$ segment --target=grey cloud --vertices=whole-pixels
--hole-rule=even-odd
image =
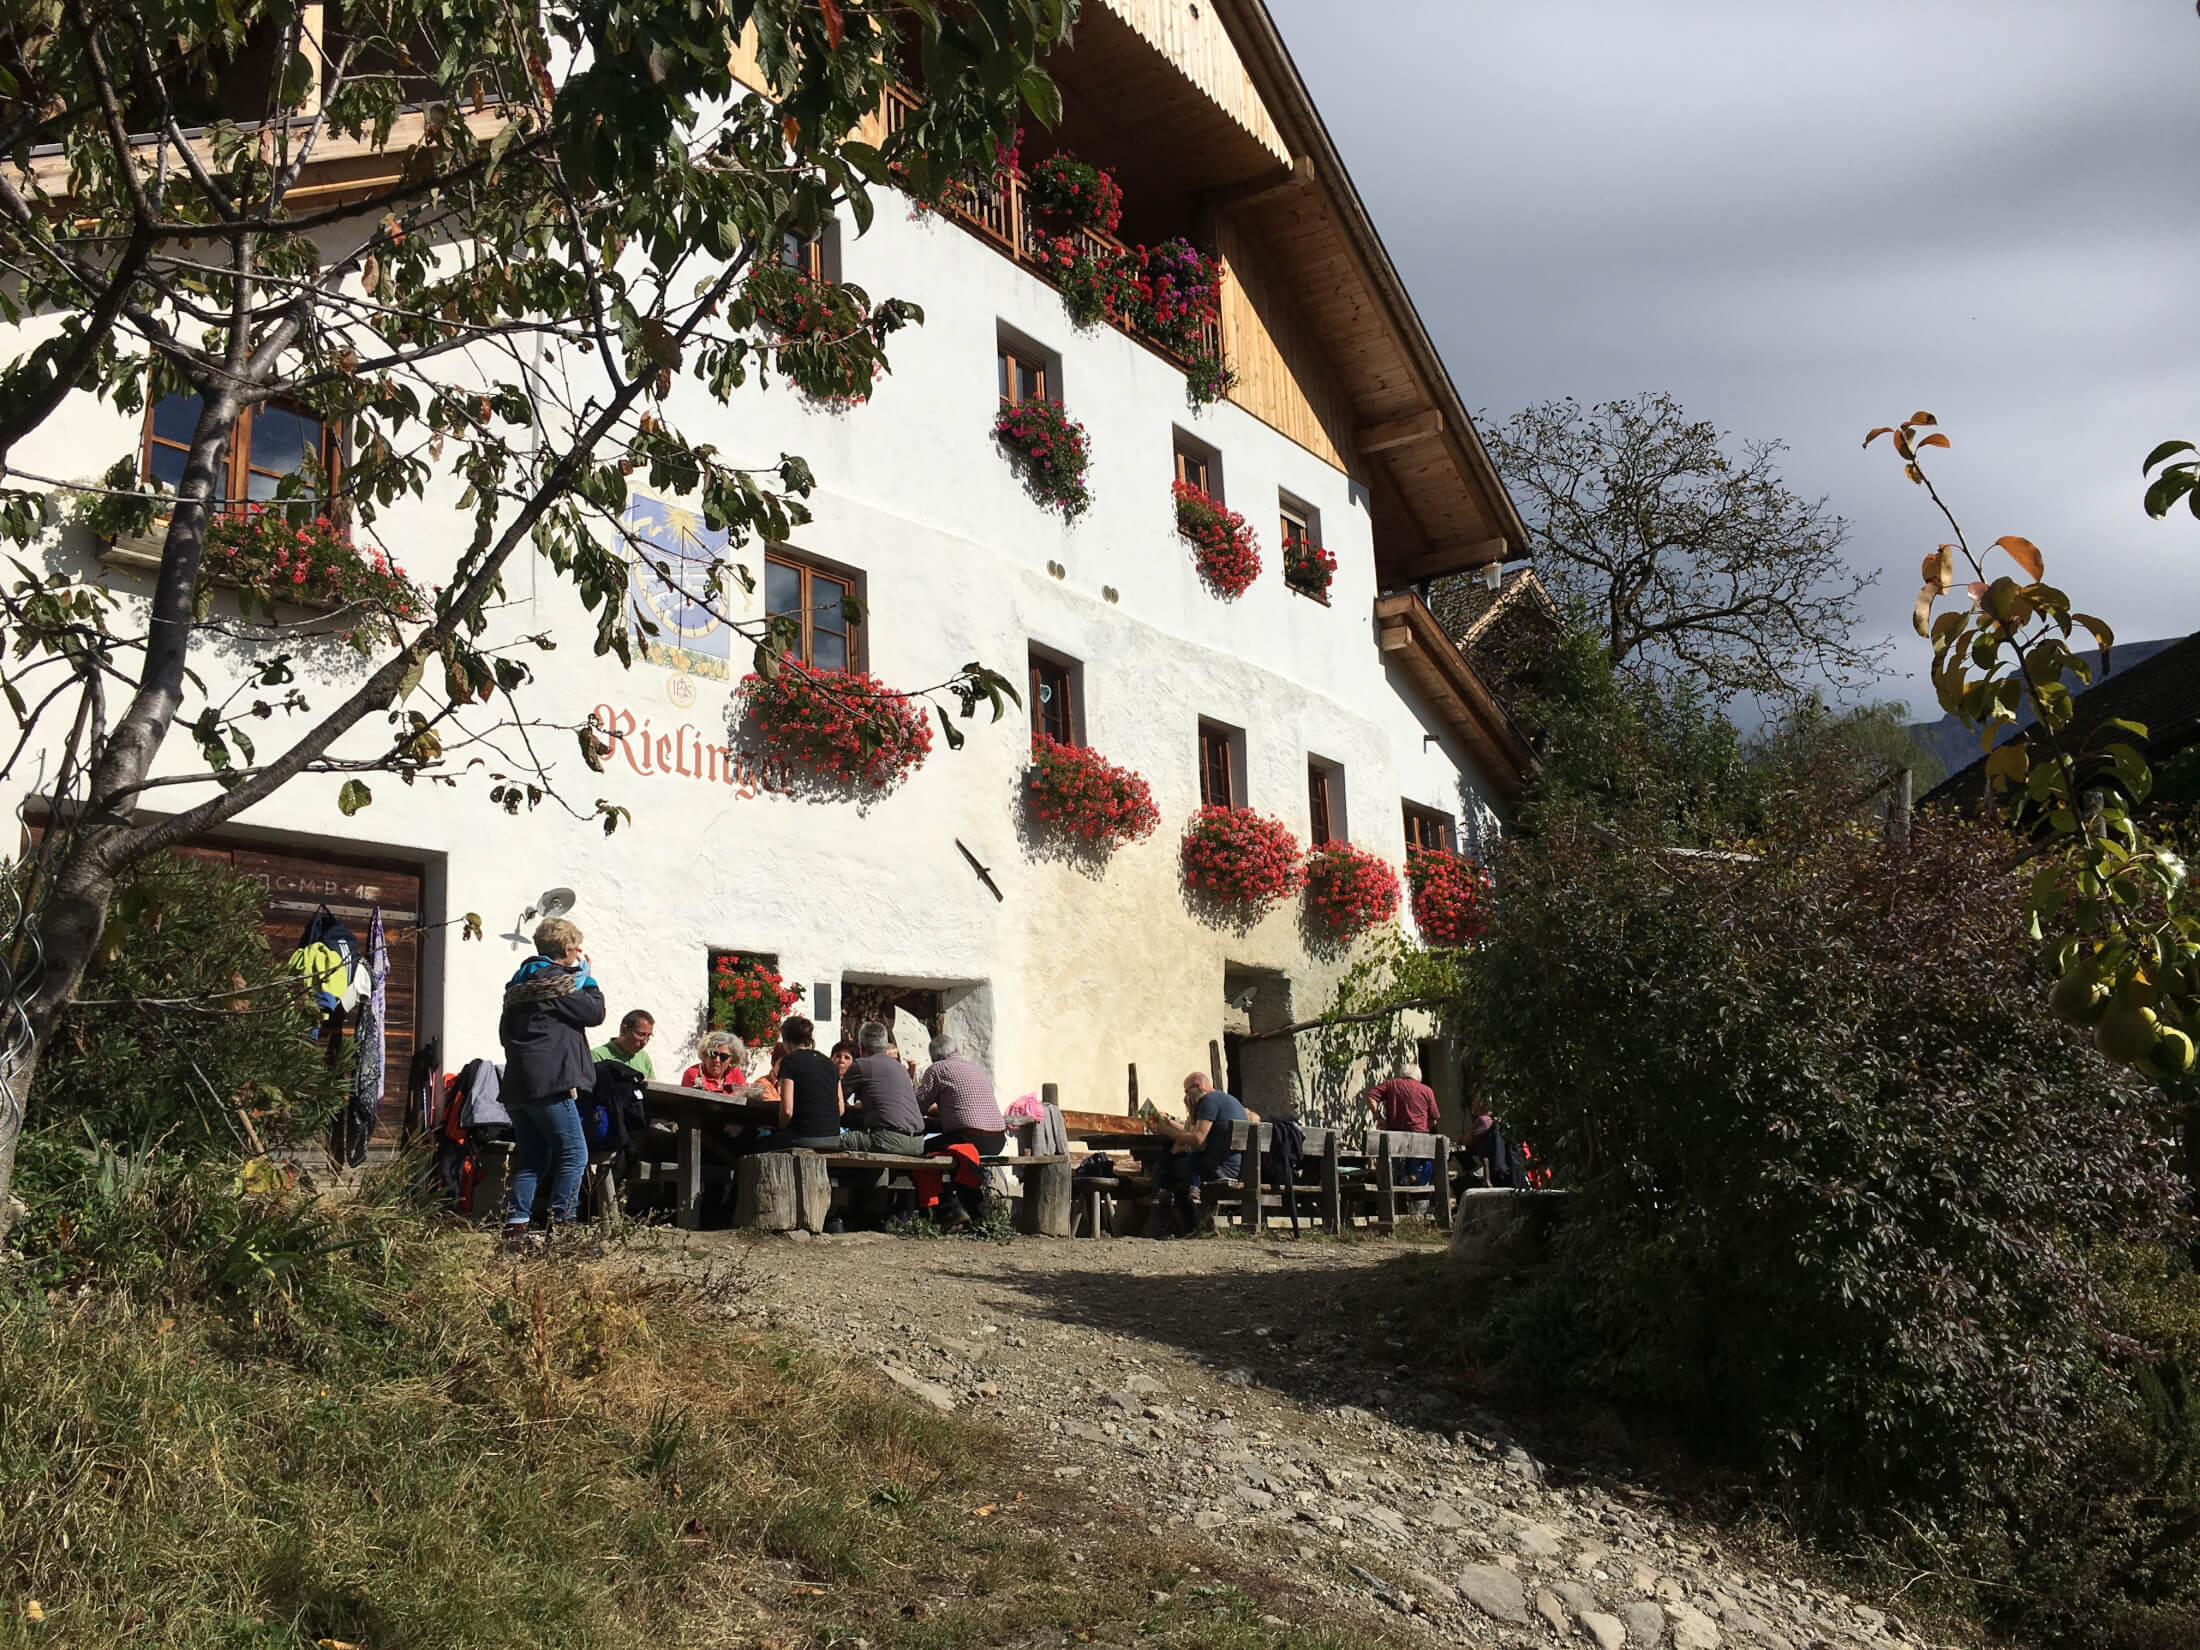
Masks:
[[[1662,387],[1736,432],[1787,440],[1790,479],[1853,518],[1852,561],[1886,571],[1866,617],[1900,639],[1893,692],[1918,696],[1925,655],[1906,629],[1918,558],[1945,533],[1882,451],[1859,451],[1863,430],[1922,405],[1955,434],[1945,481],[1979,536],[2021,530],[2048,549],[2052,572],[2134,639],[2200,629],[2200,522],[2148,523],[2138,506],[2140,457],[2166,435],[2200,435],[2191,381],[2200,335],[2194,291],[2200,18],[2168,0],[2091,0],[2081,5],[1949,0],[1930,5],[1588,0],[1397,0],[1347,7],[1330,0],[1269,0],[1327,122],[1469,404],[1501,414],[1549,395],[1596,399]]]

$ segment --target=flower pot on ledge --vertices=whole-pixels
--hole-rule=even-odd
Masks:
[[[322,517],[309,527],[297,527],[278,513],[256,510],[219,512],[207,530],[200,575],[203,582],[248,593],[272,607],[277,603],[319,614],[360,607],[411,618],[426,609],[427,597],[392,560],[378,550],[361,550]],[[102,566],[141,573],[157,573],[163,562],[165,522],[157,522],[147,534],[121,534],[105,541],[97,557]]]

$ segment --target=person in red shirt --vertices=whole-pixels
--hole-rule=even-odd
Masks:
[[[732,1033],[720,1030],[709,1032],[701,1039],[698,1062],[689,1066],[681,1077],[681,1086],[715,1092],[725,1092],[745,1086],[745,1078],[738,1063],[739,1043]]]
[[[1383,1130],[1430,1134],[1441,1132],[1440,1110],[1434,1091],[1424,1083],[1419,1066],[1406,1065],[1393,1077],[1371,1088],[1364,1098]]]

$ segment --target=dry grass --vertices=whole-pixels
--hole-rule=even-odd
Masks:
[[[0,1647],[67,1644],[73,1650],[296,1650],[324,1639],[380,1650],[680,1646],[683,1650],[1096,1643],[1346,1650],[1372,1641],[1332,1625],[1275,1581],[1139,1535],[1136,1509],[1101,1509],[1064,1490],[1032,1447],[911,1406],[875,1375],[718,1322],[714,1296],[740,1280],[682,1289],[640,1281],[628,1266],[569,1254],[507,1265],[474,1234],[429,1228],[407,1213],[365,1206],[340,1217],[349,1247],[331,1251],[315,1289],[288,1297],[285,1334],[266,1332],[266,1303],[162,1298],[157,1289],[22,1296],[0,1311]]]

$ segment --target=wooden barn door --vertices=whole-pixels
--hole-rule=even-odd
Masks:
[[[386,861],[270,851],[225,842],[203,842],[178,848],[179,854],[220,864],[262,883],[267,891],[261,919],[275,967],[286,963],[316,910],[323,905],[357,937],[364,952],[373,909],[381,908],[390,965],[386,982],[385,1079],[375,1136],[394,1138],[403,1121],[408,1067],[420,1037],[420,918],[422,890],[420,869]],[[346,1042],[353,1028],[347,1018]]]

